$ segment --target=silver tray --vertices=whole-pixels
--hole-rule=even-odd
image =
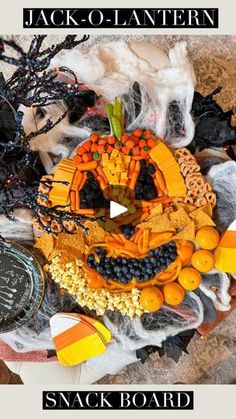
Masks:
[[[26,248],[18,243],[0,240],[0,333],[8,332],[21,326],[31,319],[38,309],[43,299],[45,288],[45,278],[40,264],[34,255]]]

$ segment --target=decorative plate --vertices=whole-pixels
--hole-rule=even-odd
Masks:
[[[0,333],[8,332],[21,326],[31,319],[39,307],[42,301],[44,293],[45,285],[44,275],[39,263],[33,254],[27,249],[21,245],[12,242],[0,241]]]

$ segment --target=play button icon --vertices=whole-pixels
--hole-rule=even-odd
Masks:
[[[111,219],[116,217],[128,211],[128,208],[114,201],[110,201],[110,217]]]
[[[123,234],[122,232],[125,225],[128,225],[128,230],[131,225],[135,226],[139,224],[143,214],[143,210],[142,201],[135,199],[134,189],[130,189],[125,185],[110,185],[102,190],[102,201],[101,198],[97,200],[96,205],[94,212],[95,212],[94,216],[102,229],[103,229],[110,234]]]

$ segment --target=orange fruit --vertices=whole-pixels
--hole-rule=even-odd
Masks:
[[[180,271],[178,279],[179,282],[185,290],[190,291],[197,289],[201,283],[201,276],[199,272],[195,269],[191,267],[186,267]]]
[[[100,288],[104,288],[106,284],[106,282],[104,278],[99,273],[92,269],[88,268],[86,268],[86,271],[88,275],[87,278],[87,283],[89,287],[95,289]]]
[[[153,312],[158,310],[162,307],[163,301],[163,296],[161,292],[157,287],[152,286],[144,288],[141,292],[140,297],[140,303],[142,307],[150,312]]]
[[[207,250],[200,249],[194,253],[192,257],[191,262],[194,268],[201,272],[207,272],[213,269],[215,265],[215,261],[213,253],[211,251]]]
[[[210,226],[205,226],[198,230],[196,236],[196,241],[199,246],[204,249],[211,250],[215,249],[217,246],[219,242],[219,235],[218,231],[214,228]]]
[[[178,247],[178,254],[182,263],[183,266],[187,265],[191,260],[191,258],[195,250],[195,248],[192,242],[185,240],[179,240],[180,244]]]
[[[185,292],[182,286],[179,284],[175,282],[169,282],[171,283],[167,283],[163,288],[164,299],[167,304],[172,305],[174,306],[179,304],[183,301],[185,296]]]

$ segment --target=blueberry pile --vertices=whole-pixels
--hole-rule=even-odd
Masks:
[[[156,188],[152,176],[155,172],[155,166],[152,164],[147,164],[146,159],[145,161],[144,159],[140,161],[140,171],[138,179],[136,184],[135,191],[135,198],[139,200],[149,200],[154,199],[158,197]]]
[[[88,171],[87,174],[87,179],[81,191],[80,192],[80,208],[109,208],[109,201],[104,198],[102,191],[99,184],[95,178],[92,172]]]
[[[154,277],[158,273],[165,270],[177,257],[176,243],[170,242],[150,251],[148,256],[142,259],[132,258],[129,259],[122,257],[115,258],[106,256],[107,254],[105,249],[98,247],[94,249],[99,258],[99,262],[96,261],[94,255],[90,254],[88,257],[87,263],[88,267],[94,269],[102,275],[106,279],[112,279],[118,282],[126,284],[130,282],[134,278],[140,282],[146,281]]]
[[[121,225],[120,228],[121,231],[127,240],[128,240],[132,237],[135,232],[135,227],[131,224],[127,224],[125,225]]]

